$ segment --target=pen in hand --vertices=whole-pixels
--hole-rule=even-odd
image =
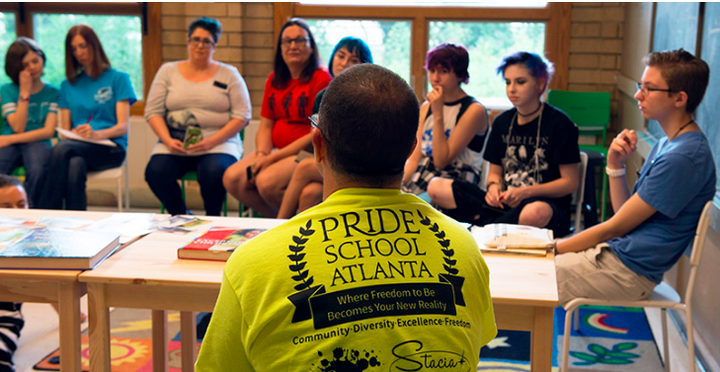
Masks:
[[[93,118],[94,116],[95,115],[90,115],[85,124],[81,125],[76,128],[76,130],[81,137],[89,138],[92,133],[92,129],[89,124]]]

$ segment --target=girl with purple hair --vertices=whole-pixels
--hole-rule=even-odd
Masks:
[[[427,100],[421,105],[419,126],[417,136],[418,145],[406,163],[403,184],[403,191],[416,194],[427,201],[436,202],[436,198],[451,191],[450,185],[453,180],[462,180],[471,185],[478,185],[481,179],[482,154],[488,129],[488,118],[485,107],[462,89],[461,85],[469,80],[468,66],[469,58],[467,51],[463,46],[447,43],[443,43],[428,52],[425,66],[432,89],[427,95]],[[447,189],[430,192],[428,183],[436,177],[450,181],[444,185]]]

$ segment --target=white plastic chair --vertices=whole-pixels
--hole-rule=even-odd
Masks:
[[[577,190],[572,195],[572,199],[575,206],[575,214],[574,229],[573,233],[575,234],[579,233],[582,229],[583,224],[582,223],[585,189],[585,182],[588,160],[588,155],[584,152],[580,152],[580,158],[581,160],[579,164],[579,184]]]
[[[115,179],[117,184],[117,203],[119,212],[123,212],[123,199],[121,182],[124,174],[125,191],[125,195],[124,199],[125,203],[125,209],[129,210],[130,206],[129,187],[129,178],[127,156],[126,158],[121,166],[101,171],[89,172],[87,174],[87,180],[110,179]]]
[[[687,321],[687,337],[689,361],[689,372],[695,372],[696,363],[695,358],[694,332],[692,308],[692,301],[697,273],[706,239],[706,235],[709,226],[716,230],[720,229],[720,211],[713,206],[713,202],[709,201],[704,208],[699,221],[692,247],[690,262],[691,266],[684,301],[680,297],[676,290],[664,281],[656,286],[653,292],[647,300],[637,301],[610,301],[582,298],[578,298],[569,302],[564,306],[567,313],[565,320],[563,342],[561,371],[568,372],[570,335],[570,322],[575,318],[574,328],[577,332],[579,324],[577,311],[580,305],[590,305],[661,308],[665,372],[668,372],[670,367],[670,355],[667,330],[667,309],[681,310],[685,312]]]

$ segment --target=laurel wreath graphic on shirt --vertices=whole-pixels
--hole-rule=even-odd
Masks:
[[[315,232],[312,228],[312,220],[308,220],[308,221],[303,229],[302,225],[299,229],[299,235],[293,235],[292,239],[295,244],[287,246],[292,253],[287,257],[294,263],[288,266],[290,270],[298,274],[291,277],[293,280],[300,283],[294,287],[296,291],[301,291],[307,289],[313,284],[314,280],[313,276],[309,276],[309,270],[304,270],[307,262],[303,261],[306,254],[302,251],[306,248],[305,244],[308,240]]]
[[[453,249],[450,248],[450,240],[446,238],[445,232],[439,228],[438,224],[431,221],[430,218],[423,215],[420,210],[416,210],[421,219],[420,222],[422,225],[427,226],[430,231],[434,233],[435,237],[438,238],[438,242],[441,247],[441,250],[445,257],[443,257],[445,262],[443,266],[448,273],[454,275],[458,274],[460,271],[452,266],[456,266],[457,260],[451,258],[456,254]]]

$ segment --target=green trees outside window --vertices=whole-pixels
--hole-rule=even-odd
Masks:
[[[375,64],[381,65],[393,71],[410,83],[410,22],[405,21],[339,20],[306,19],[315,38],[320,56],[326,68],[333,49],[339,40],[347,36],[357,37],[365,41],[371,49]]]
[[[512,106],[506,97],[503,79],[495,74],[495,69],[505,55],[520,50],[530,51],[543,55],[546,29],[544,22],[460,22],[430,21],[428,50],[444,42],[450,42],[463,45],[467,48],[470,56],[470,81],[466,89],[467,93],[476,97],[487,106],[500,108]],[[375,63],[391,69],[410,83],[411,23],[406,21],[386,21],[334,19],[308,19],[307,21],[315,37],[321,57],[326,65],[336,43],[345,36],[353,36],[365,40],[372,50]]]
[[[543,55],[545,40],[545,23],[507,22],[498,23],[488,22],[453,22],[435,21],[429,23],[429,43],[428,50],[444,42],[450,42],[465,46],[468,51],[470,62],[468,71],[470,75],[469,83],[465,89],[467,93],[477,98],[486,106],[497,108],[509,108],[511,104],[506,95],[504,80],[494,72],[504,56],[520,50],[532,52]]]
[[[14,13],[0,12],[0,52],[3,61],[2,64],[4,67],[4,62],[5,54],[9,46],[16,38],[15,25],[15,17]],[[0,73],[0,85],[3,85],[12,81],[5,73],[3,68]]]
[[[36,40],[47,56],[44,79],[49,83],[58,87],[65,78],[65,39],[67,32],[73,25],[81,23],[87,24],[95,30],[111,63],[112,67],[129,74],[135,93],[139,100],[143,99],[142,37],[140,17],[136,16],[81,15],[75,14],[45,14],[39,13],[33,15],[34,34]]]

